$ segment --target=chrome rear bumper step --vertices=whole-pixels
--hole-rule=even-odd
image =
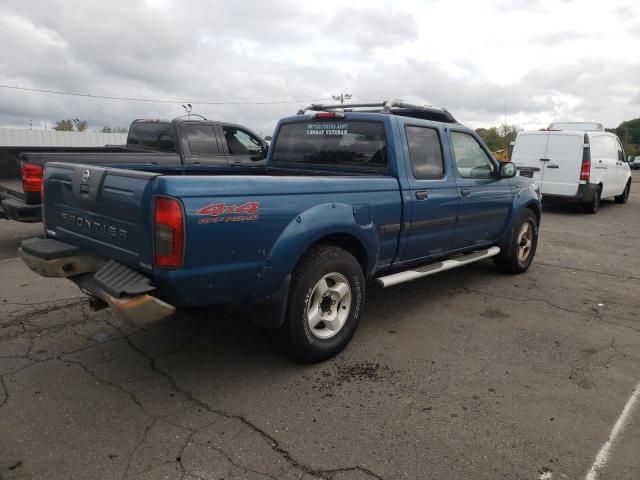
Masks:
[[[500,247],[494,246],[487,249],[474,252],[451,259],[445,260],[424,266],[376,278],[373,282],[378,286],[384,288],[410,281],[437,273],[459,267],[478,261],[495,256],[500,253]]]

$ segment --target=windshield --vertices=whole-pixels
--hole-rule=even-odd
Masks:
[[[289,123],[281,126],[274,145],[272,161],[284,163],[342,167],[383,170],[387,170],[388,166],[385,137],[383,124],[378,122],[346,121],[334,121],[328,122],[310,121],[295,123]]]
[[[176,152],[175,142],[171,133],[170,123],[166,122],[135,122],[131,124],[127,141],[127,147],[132,148],[171,152]]]

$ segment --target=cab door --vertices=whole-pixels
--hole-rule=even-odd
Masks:
[[[499,239],[503,232],[512,209],[513,196],[509,180],[499,178],[499,166],[478,138],[469,132],[450,129],[449,134],[454,162],[458,174],[456,180],[457,192],[459,200],[457,224],[453,244],[454,249],[458,249],[493,242]]]
[[[221,127],[221,141],[224,152],[227,156],[230,165],[243,166],[257,166],[264,165],[266,161],[267,147],[265,141],[255,134],[248,130],[235,125],[223,124]]]
[[[405,124],[404,129],[405,143],[405,157],[409,159],[407,172],[411,201],[410,221],[404,226],[408,231],[407,247],[401,260],[409,262],[426,258],[446,252],[452,249],[458,205],[458,198],[455,180],[455,173],[445,166],[442,144],[443,130],[434,127]]]
[[[222,149],[220,143],[216,125],[211,123],[193,122],[185,122],[180,126],[180,130],[182,141],[182,147],[186,163],[192,165],[205,166],[214,165],[227,167],[228,163],[227,158]]]

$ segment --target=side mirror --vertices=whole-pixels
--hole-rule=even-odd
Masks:
[[[265,141],[261,146],[260,152],[256,155],[254,155],[250,156],[250,159],[255,162],[263,160],[267,157],[268,153],[268,145]]]
[[[500,178],[514,178],[517,172],[516,166],[513,163],[509,162],[503,162],[505,163],[500,163],[500,168],[499,172],[500,174]]]

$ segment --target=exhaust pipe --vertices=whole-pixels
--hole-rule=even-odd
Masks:
[[[89,296],[88,301],[90,310],[96,312],[109,307],[108,303],[101,299],[97,297],[93,296]]]

